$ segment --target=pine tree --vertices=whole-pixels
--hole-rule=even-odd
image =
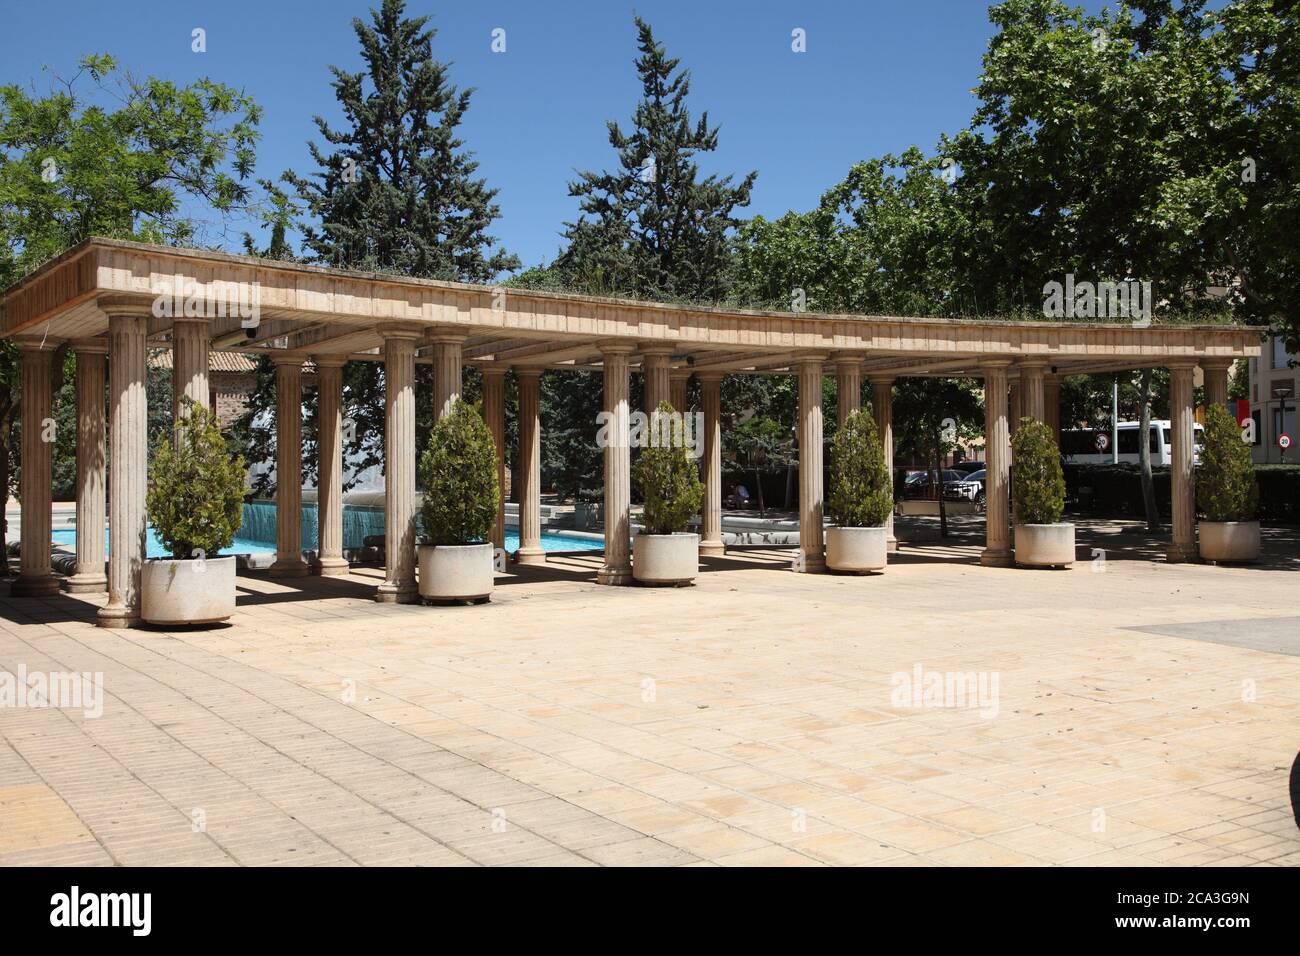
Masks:
[[[627,134],[615,121],[608,124],[610,145],[618,152],[619,166],[614,172],[583,172],[570,186],[570,195],[579,198],[583,215],[566,229],[567,248],[556,262],[568,285],[597,292],[680,299],[715,300],[723,298],[729,257],[729,234],[739,224],[732,212],[748,204],[756,172],[751,172],[736,186],[730,176],[700,178],[695,155],[717,149],[718,129],[709,125],[707,112],[694,124],[686,105],[691,77],[654,37],[649,25],[636,17],[640,56],[635,62],[644,92]]]

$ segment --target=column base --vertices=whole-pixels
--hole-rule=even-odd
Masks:
[[[375,598],[377,603],[396,604],[406,604],[415,603],[418,599],[418,591],[414,584],[405,584],[399,585],[386,582],[377,587]]]
[[[96,617],[96,624],[101,627],[119,629],[134,627],[140,623],[140,616],[138,608],[129,608],[125,606],[108,605],[98,610]]]
[[[826,567],[824,554],[810,555],[805,554],[800,556],[802,557],[802,567],[797,569],[797,573],[814,574],[825,573],[827,569]]]
[[[282,559],[278,558],[268,570],[268,574],[272,577],[281,578],[292,578],[308,576],[310,569],[306,563],[300,557],[296,559]]]
[[[525,565],[545,565],[547,562],[547,556],[545,551],[539,547],[521,547],[514,552],[513,559],[515,563]]]
[[[59,580],[49,573],[39,575],[21,576],[11,584],[11,595],[15,597],[39,597],[52,595],[59,592]]]
[[[350,566],[348,561],[340,557],[320,558],[315,564],[313,569],[316,574],[322,576],[347,576],[350,572]]]
[[[631,585],[632,579],[631,568],[614,568],[602,567],[597,574],[597,583],[602,585],[619,586]]]
[[[1168,563],[1194,563],[1199,562],[1199,552],[1195,546],[1175,545],[1170,546],[1166,553],[1166,559]]]
[[[711,541],[701,541],[699,545],[699,552],[701,557],[720,557],[725,555],[725,544],[719,540],[713,540]]]
[[[63,582],[63,588],[67,593],[107,592],[107,578],[104,574],[84,573],[77,573]]]
[[[899,540],[891,534],[887,538],[887,552],[899,552]]]
[[[980,554],[980,565],[988,567],[1014,567],[1014,559],[1013,552],[1009,549],[997,549],[987,548]]]

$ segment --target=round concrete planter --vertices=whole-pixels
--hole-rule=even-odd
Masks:
[[[141,618],[146,623],[160,625],[210,624],[227,620],[236,610],[236,557],[228,556],[203,559],[150,559],[142,566],[141,587]]]
[[[1072,523],[1049,524],[1015,524],[1014,559],[1017,565],[1032,567],[1069,567],[1075,560],[1075,527]]]
[[[699,566],[699,535],[692,533],[678,533],[661,535],[641,533],[633,538],[633,578],[641,583],[655,585],[682,585],[690,583],[697,574]]]
[[[494,585],[494,546],[488,543],[457,546],[441,545],[419,545],[418,550],[418,588],[420,597],[431,600],[476,600],[489,599]]]
[[[883,527],[833,527],[826,528],[825,545],[825,558],[827,567],[834,571],[863,573],[882,570],[887,566],[887,529]]]
[[[1250,562],[1258,559],[1261,552],[1260,526],[1258,521],[1221,522],[1199,521],[1198,526],[1200,556],[1203,560],[1219,562]]]

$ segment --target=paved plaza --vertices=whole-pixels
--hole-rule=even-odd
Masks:
[[[1266,530],[1267,564],[1247,569],[1164,563],[1166,539],[1148,538],[1132,525],[1094,524],[1080,530],[1080,546],[1095,559],[1060,572],[979,567],[983,522],[956,522],[956,538],[940,546],[928,524],[899,522],[906,546],[883,575],[864,578],[790,573],[791,550],[747,550],[708,560],[694,587],[663,590],[596,586],[599,555],[553,556],[549,564],[500,577],[491,605],[451,608],[376,604],[382,569],[287,582],[241,575],[238,613],[229,626],[172,632],[96,628],[97,594],[0,600],[0,672],[103,672],[102,716],[70,708],[0,707],[0,865],[32,864],[1027,865],[1300,865],[1300,840],[1288,799],[1288,773],[1300,744],[1300,531]]]

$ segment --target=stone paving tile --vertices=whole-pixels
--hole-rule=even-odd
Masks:
[[[590,582],[598,558],[560,557],[541,574],[523,568],[485,607],[381,607],[366,597],[379,572],[289,583],[242,575],[239,611],[228,628],[111,632],[93,627],[94,598],[0,599],[0,670],[102,672],[104,715],[45,708],[0,709],[0,865],[198,864],[203,865],[1296,865],[1300,846],[1287,798],[1287,775],[1300,735],[1300,657],[1246,646],[1253,620],[1276,639],[1295,587],[1289,570],[1177,566],[1129,560],[1109,546],[1106,575],[1080,568],[1051,575],[922,559],[945,551],[922,544],[874,579],[790,575],[785,552],[745,552],[703,574],[692,589],[606,589]],[[920,706],[894,689],[917,673],[998,675],[998,697],[969,706]],[[1233,641],[1212,641],[1215,622],[1230,622]]]

